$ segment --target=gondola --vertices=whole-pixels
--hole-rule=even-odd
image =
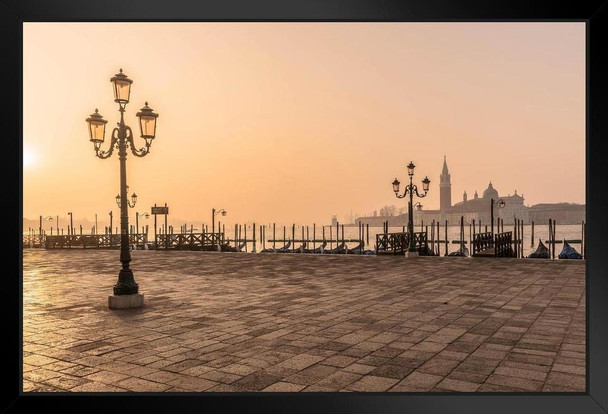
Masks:
[[[291,241],[288,241],[285,245],[284,247],[276,249],[271,248],[265,249],[262,250],[261,253],[285,253],[289,252],[289,249],[291,245]]]
[[[448,254],[448,256],[457,257],[469,257],[469,251],[467,247],[463,245],[461,245],[461,247],[456,251]]]
[[[359,245],[351,249],[347,249],[345,253],[348,254],[361,254],[364,249],[364,242],[360,242]]]
[[[303,244],[293,250],[292,253],[305,253],[305,251],[306,243],[303,243]]]
[[[325,248],[327,244],[327,241],[323,241],[322,245],[314,249],[304,249],[303,253],[312,254],[319,254],[323,253]]]
[[[550,252],[548,248],[543,244],[541,239],[539,237],[539,243],[537,248],[536,251],[527,256],[529,258],[542,258],[546,259],[550,258]]]
[[[229,243],[228,243],[221,245],[221,251],[224,252],[242,252],[246,245],[246,242],[242,242],[241,244],[236,247],[231,246]]]
[[[336,247],[336,248],[330,249],[326,249],[322,252],[325,254],[344,254],[347,249],[346,245],[343,241],[343,243]]]
[[[579,253],[564,240],[564,246],[561,253],[558,255],[558,259],[582,259],[582,255]]]

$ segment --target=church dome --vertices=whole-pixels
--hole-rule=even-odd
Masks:
[[[492,199],[490,198],[498,199],[498,194],[497,190],[493,188],[492,183],[490,182],[488,187],[483,193],[483,198],[486,199]]]

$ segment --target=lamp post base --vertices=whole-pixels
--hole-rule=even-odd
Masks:
[[[419,252],[417,251],[412,252],[408,251],[406,251],[404,255],[407,258],[419,257]]]
[[[110,295],[108,298],[108,305],[110,309],[123,309],[138,308],[143,306],[144,302],[144,295],[139,293],[135,294],[123,295]]]

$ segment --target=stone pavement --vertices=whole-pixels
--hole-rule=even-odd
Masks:
[[[408,259],[400,257],[134,251],[132,265],[147,306],[138,310],[109,310],[106,301],[119,272],[118,251],[83,250],[55,251],[25,249],[23,255],[23,332],[24,338],[23,391],[62,391],[85,392],[108,391],[224,391],[372,391],[376,392],[453,391],[585,391],[585,261],[427,257]]]

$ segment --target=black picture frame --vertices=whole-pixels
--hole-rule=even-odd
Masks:
[[[78,411],[83,412],[144,412],[230,412],[234,411],[291,412],[338,412],[361,413],[373,412],[466,413],[608,413],[608,261],[606,235],[608,231],[605,177],[608,177],[608,163],[603,159],[608,154],[600,148],[608,136],[607,98],[608,94],[608,66],[603,58],[607,52],[608,12],[605,0],[568,2],[533,0],[510,0],[506,1],[468,0],[403,1],[393,0],[303,0],[290,2],[278,0],[228,0],[215,2],[187,0],[108,0],[93,2],[74,0],[0,0],[0,34],[3,77],[0,122],[4,145],[9,147],[2,164],[5,186],[13,186],[7,193],[1,210],[8,219],[5,225],[4,251],[15,252],[10,266],[3,266],[4,345],[13,346],[5,356],[0,373],[8,386],[2,391],[0,406],[6,412]],[[587,317],[587,391],[583,393],[417,393],[403,394],[381,393],[319,393],[165,394],[137,393],[132,395],[92,394],[56,395],[52,394],[26,395],[21,393],[22,325],[21,225],[22,221],[22,73],[23,22],[69,22],[104,21],[516,21],[577,21],[586,23],[587,43],[586,206],[587,230],[587,277],[586,281]],[[555,165],[556,177],[569,172]]]

